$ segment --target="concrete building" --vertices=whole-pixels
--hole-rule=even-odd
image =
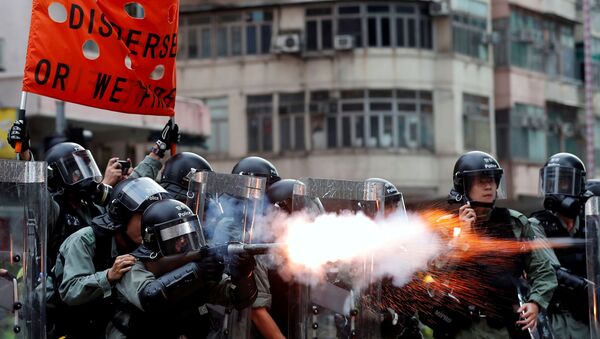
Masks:
[[[499,0],[493,2],[492,13],[494,30],[501,38],[495,49],[495,111],[498,155],[507,174],[507,186],[510,198],[528,206],[540,205],[536,198],[538,190],[538,171],[550,155],[560,152],[570,152],[576,154],[585,162],[585,102],[580,65],[576,59],[576,41],[582,41],[582,15],[577,10],[577,2],[572,0],[556,1],[513,1]],[[594,177],[594,173],[588,173],[589,177]]]
[[[389,179],[404,192],[409,202],[445,197],[451,185],[452,165],[462,152],[475,149],[496,153],[492,42],[491,1],[464,0],[433,4],[427,1],[213,1],[185,0],[181,2],[178,65],[178,94],[203,99],[211,110],[212,128],[207,157],[217,170],[229,171],[240,157],[259,154],[273,161],[285,178],[307,176],[359,180],[375,176]]]

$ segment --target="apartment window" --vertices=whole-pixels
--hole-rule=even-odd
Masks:
[[[490,117],[490,112],[489,99],[486,97],[472,95],[464,93],[463,96],[463,137],[465,150],[480,150],[490,152],[491,148]]]
[[[246,108],[248,128],[248,152],[271,152],[273,149],[273,144],[272,140],[273,134],[272,126],[273,106],[273,96],[269,94],[267,95],[253,95],[247,96],[247,104]]]
[[[330,111],[326,116],[325,125],[327,148],[353,147],[380,148],[415,148],[433,149],[433,109],[431,92],[425,91],[380,89],[382,90],[351,90],[341,91],[336,111]]]
[[[567,152],[575,154],[581,154],[583,140],[580,136],[579,132],[585,128],[578,125],[578,108],[567,106],[554,103],[547,104],[547,150],[549,155],[561,152]]]
[[[210,111],[211,123],[211,134],[207,141],[208,151],[213,153],[224,154],[228,154],[229,148],[228,104],[226,96],[221,98],[210,98],[203,100]]]
[[[325,50],[333,48],[333,23],[334,21],[331,7],[326,7],[324,8],[310,8],[306,10],[306,15],[307,19],[306,24],[306,47],[308,51]]]
[[[568,26],[562,25],[560,28],[560,42],[561,74],[562,76],[574,79],[576,76],[575,63],[575,47],[574,30],[572,26]]]
[[[426,4],[412,3],[405,3],[397,5],[386,3],[369,2],[364,4],[343,4],[335,6],[307,8],[306,13],[306,47],[308,51],[327,50],[333,48],[333,40],[335,35],[350,35],[354,37],[354,45],[359,48],[366,47],[384,48],[395,47],[422,48],[432,49],[432,24]]]
[[[494,31],[500,34],[502,39],[495,49],[495,58],[497,66],[512,65],[539,72],[543,72],[552,77],[558,77],[574,79],[582,77],[577,66],[576,55],[584,50],[576,50],[574,39],[574,24],[559,20],[553,17],[545,17],[512,7],[510,19],[499,19],[494,21]]]
[[[596,168],[600,168],[600,119],[596,118],[594,121],[594,161],[596,164]]]
[[[192,15],[182,17],[180,31],[181,36],[180,53],[180,58],[207,58],[262,54],[270,53],[270,48],[272,32],[272,11],[254,10],[256,11],[232,12],[214,15]]]
[[[362,24],[361,9],[362,6],[358,5],[346,5],[337,7],[337,31],[339,35],[348,35],[353,36],[354,40],[355,46],[363,46]]]
[[[545,117],[544,108],[536,106],[517,103],[513,107],[511,111],[511,128],[509,140],[512,158],[526,160],[542,163],[546,160],[546,143],[545,130],[543,124]]]
[[[312,149],[326,149],[328,144],[327,136],[333,140],[330,143],[334,148],[337,140],[336,129],[334,129],[333,135],[327,134],[326,129],[327,125],[326,124],[327,118],[330,112],[334,112],[333,119],[335,122],[335,112],[337,112],[337,102],[331,99],[329,91],[323,90],[319,91],[314,91],[310,92],[309,106],[310,118],[310,130],[312,146]]]
[[[380,4],[378,5],[367,5],[367,36],[368,40],[367,43],[369,47],[391,47],[391,24],[392,18],[390,6],[386,4]]]
[[[304,115],[305,111],[304,92],[299,92],[297,93],[281,93],[279,96],[279,113],[281,150],[285,151],[290,150],[305,150],[304,133]]]
[[[484,43],[483,38],[487,31],[488,9],[487,4],[476,0],[461,0],[456,2],[452,18],[453,40],[454,51],[476,58],[483,60],[488,60],[488,45]]]
[[[537,16],[523,12],[512,10],[511,15],[510,27],[511,33],[511,64],[536,71],[543,71],[544,64],[543,59],[544,39],[544,35],[542,27],[542,20]]]

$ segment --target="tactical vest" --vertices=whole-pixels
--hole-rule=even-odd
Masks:
[[[574,291],[561,285],[559,280],[559,286],[555,291],[549,307],[549,312],[552,313],[560,312],[564,310],[569,311],[577,320],[588,323],[588,297],[586,291]],[[534,213],[531,217],[537,219],[544,230],[547,238],[566,238],[585,239],[585,228],[583,224],[586,216],[580,215],[579,220],[580,224],[578,229],[572,236],[562,224],[559,218],[548,211],[544,210]],[[555,248],[554,251],[561,265],[575,275],[582,277],[587,277],[586,258],[585,248],[582,244],[563,248]]]
[[[52,280],[54,291],[54,296],[47,302],[53,306],[48,309],[48,318],[47,325],[50,338],[58,338],[65,335],[69,338],[77,339],[80,338],[104,338],[106,326],[114,311],[112,298],[99,298],[86,304],[74,306],[70,306],[63,302],[59,295],[59,287],[62,282],[62,276],[54,276],[52,271]],[[94,218],[91,224],[95,238],[95,247],[93,260],[95,272],[103,271],[111,267],[115,259],[111,255],[114,232],[112,223],[106,214],[101,216]],[[64,263],[65,259],[59,251],[57,259]]]
[[[91,225],[93,218],[102,214],[102,210],[91,202],[80,201],[74,202],[67,200],[64,195],[58,194],[54,194],[52,197],[59,206],[60,210],[56,221],[49,228],[48,233],[47,260],[48,267],[53,267],[55,263],[60,247],[65,239],[80,229]]]

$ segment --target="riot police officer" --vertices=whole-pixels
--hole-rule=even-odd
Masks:
[[[365,181],[370,182],[374,182],[383,183],[385,192],[384,195],[384,203],[385,211],[384,215],[387,217],[392,214],[398,211],[405,213],[406,211],[404,202],[403,195],[396,187],[396,186],[389,181],[385,179],[379,178],[370,178]]]
[[[140,223],[142,212],[152,203],[166,197],[168,193],[150,178],[132,178],[120,182],[112,193],[112,199],[108,206],[108,212],[93,219],[88,227],[84,227],[68,237],[60,247],[56,264],[52,271],[52,285],[54,289],[49,301],[56,327],[52,333],[52,337],[66,334],[70,338],[82,338],[103,337],[108,318],[112,313],[109,304],[113,286],[134,263],[135,259],[127,254],[134,250],[141,244]]]
[[[540,193],[544,199],[544,210],[534,212],[531,216],[530,221],[539,225],[548,238],[562,238],[585,239],[585,233],[583,207],[587,199],[592,193],[586,191],[586,171],[583,162],[575,155],[568,153],[558,153],[550,157],[544,166],[540,170]],[[585,281],[581,279],[586,277],[586,256],[585,247],[581,244],[563,248],[554,249],[559,262],[555,264],[559,285],[548,307],[548,313],[553,332],[556,338],[580,338],[589,337],[588,316],[588,297]],[[579,284],[573,284],[578,281],[583,282]]]
[[[169,158],[165,163],[160,180],[160,185],[166,189],[172,195],[174,199],[184,202],[186,201],[189,181],[188,175],[192,169],[198,171],[213,171],[211,164],[202,157],[194,153],[188,152],[181,152]]]
[[[48,243],[47,250],[49,267],[53,266],[61,243],[70,235],[82,228],[91,224],[91,220],[102,213],[110,195],[111,187],[102,183],[102,176],[90,151],[85,149],[80,144],[65,142],[56,145],[49,149],[45,159],[48,164],[48,189],[52,196],[53,208],[49,210],[49,214],[54,213],[54,218],[50,220],[48,227]]]
[[[475,337],[496,338],[508,337],[517,338],[531,336],[526,332],[536,327],[539,311],[548,307],[551,296],[557,285],[555,272],[551,264],[551,259],[545,251],[534,250],[520,254],[500,252],[494,252],[487,255],[478,255],[459,264],[455,272],[461,281],[470,282],[473,294],[454,292],[463,305],[472,305],[470,309],[461,309],[465,318],[459,328],[446,329],[458,338],[471,338]],[[511,240],[534,240],[535,234],[526,217],[517,211],[495,206],[496,200],[505,197],[503,190],[503,170],[495,159],[489,154],[477,150],[463,154],[457,161],[453,171],[453,187],[449,195],[449,202],[460,204],[458,215],[463,224],[463,232],[471,233],[481,238]],[[521,284],[522,272],[526,272],[526,276],[531,286],[528,293],[524,292]],[[434,333],[438,338],[444,335],[444,328],[435,328]],[[519,291],[523,294],[523,301],[517,298]],[[474,295],[484,300],[475,300]]]
[[[270,339],[284,338],[284,337],[277,325],[267,310],[271,307],[272,299],[270,291],[270,285],[267,265],[263,256],[258,256],[256,262],[255,277],[258,290],[258,295],[256,300],[252,306],[251,318],[253,323],[263,337]],[[262,177],[266,177],[266,185],[267,191],[275,184],[281,180],[277,170],[273,164],[264,158],[253,156],[244,158],[237,163],[232,170],[232,174]]]
[[[277,170],[273,164],[267,160],[263,158],[255,156],[251,156],[242,159],[234,166],[231,173],[234,174],[263,177],[267,178],[266,179],[266,186],[267,190],[272,184],[282,179],[279,175]]]
[[[222,259],[211,254],[199,255],[197,251],[203,246],[202,235],[198,218],[185,204],[173,199],[167,199],[152,204],[144,213],[141,220],[143,244],[131,254],[139,259],[116,286],[118,311],[108,328],[108,338],[179,338],[183,336],[190,338],[203,338],[208,329],[202,325],[198,307],[207,302],[224,305],[229,303],[239,310],[253,303],[257,293],[253,275],[254,261],[237,255],[233,256],[229,262],[230,278],[221,280],[223,271]]]

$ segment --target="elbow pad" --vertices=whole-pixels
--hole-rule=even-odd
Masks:
[[[232,302],[233,306],[238,310],[241,310],[248,307],[253,304],[257,297],[258,292],[254,276],[254,272],[248,276],[231,282],[235,285],[235,289],[233,289]]]
[[[178,306],[187,298],[204,287],[201,270],[197,263],[193,262],[176,269],[163,275],[146,285],[138,294],[142,308],[146,311],[150,312],[163,311],[172,307]]]

